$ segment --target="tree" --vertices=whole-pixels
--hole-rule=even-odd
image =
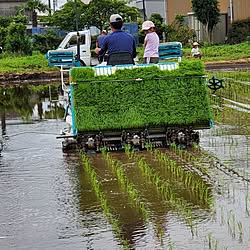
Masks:
[[[79,29],[82,29],[86,27],[95,26],[101,30],[109,26],[109,21],[110,15],[115,13],[119,13],[123,18],[125,22],[130,22],[137,21],[137,18],[140,17],[140,13],[138,9],[134,7],[130,7],[126,5],[126,1],[116,0],[92,0],[88,5],[83,3],[79,0],[77,0],[77,4],[79,16]],[[60,10],[56,11],[51,17],[50,24],[58,26],[63,29],[68,31],[72,30],[76,30],[75,23],[75,9],[74,0],[68,0],[63,6]]]
[[[8,17],[0,16],[0,26],[1,28],[5,28],[8,27],[12,20],[10,17]]]
[[[68,0],[61,8],[61,9],[56,11],[49,17],[48,18],[48,25],[52,26],[56,26],[61,28],[62,30],[71,31],[76,30],[75,11],[75,7],[74,0]],[[81,6],[84,4],[79,0],[77,0],[77,3],[78,9],[81,9]],[[78,23],[81,23],[81,15],[79,15],[80,22]],[[80,29],[83,27],[79,27]],[[80,13],[80,11],[77,12]]]
[[[197,18],[204,26],[207,34],[208,42],[212,43],[212,32],[214,28],[219,21],[220,13],[218,6],[218,1],[216,0],[191,0],[192,4],[192,8],[194,13]]]
[[[151,21],[155,24],[156,28],[156,32],[158,35],[161,41],[163,38],[163,33],[165,29],[166,25],[165,25],[163,17],[160,14],[156,13],[152,13],[149,19]]]
[[[62,40],[62,38],[58,36],[54,30],[50,29],[48,29],[45,34],[37,34],[33,35],[33,50],[35,50],[40,51],[40,52],[45,54],[48,50],[55,49],[56,49],[58,45]]]
[[[26,27],[24,24],[20,23],[16,23],[12,22],[7,28],[7,32],[5,44],[6,44],[6,50],[12,53],[19,53],[23,54],[28,55],[32,54],[32,43],[30,38],[27,34],[26,31]]]
[[[184,18],[185,17],[181,15],[177,15],[176,14],[175,19],[171,24],[166,26],[165,32],[166,36],[166,41],[172,42],[170,41],[176,41],[180,42],[184,45],[187,45],[191,39],[192,41],[195,36],[195,31],[189,28],[187,24],[185,24]]]
[[[37,27],[37,11],[39,11],[45,13],[46,11],[50,11],[49,6],[41,2],[41,0],[29,0],[20,6],[18,11],[24,11],[22,10],[30,11],[32,14],[32,27]]]

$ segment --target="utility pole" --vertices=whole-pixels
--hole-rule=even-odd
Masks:
[[[77,0],[74,0],[75,10],[75,21],[76,25],[77,37],[77,61],[79,65],[80,63],[80,38],[78,24],[78,11]]]
[[[230,15],[230,21],[232,25],[233,22],[233,0],[231,0],[229,1]]]
[[[143,20],[146,21],[147,20],[146,9],[145,4],[145,0],[142,0],[143,8]]]
[[[52,1],[48,0],[49,14],[50,17],[51,15],[51,2]]]
[[[80,41],[79,26],[78,27],[79,18],[78,11],[77,0],[74,0],[75,10],[75,19],[76,23],[77,39],[77,61],[80,66]],[[89,4],[91,0],[81,0],[83,3],[88,5]]]

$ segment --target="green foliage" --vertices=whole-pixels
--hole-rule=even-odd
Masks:
[[[220,13],[220,11],[218,7],[218,1],[216,0],[202,0],[204,1],[196,0],[191,0],[192,4],[192,9],[194,13],[197,18],[206,28],[206,29],[208,36],[209,42],[211,42],[211,34],[214,28],[219,21]]]
[[[194,40],[195,35],[196,37],[195,31],[191,29],[187,26],[185,25],[181,25],[174,23],[175,24],[168,25],[166,28],[166,40],[167,42],[176,41],[180,42],[184,45],[188,44],[190,40]]]
[[[6,17],[0,16],[0,28],[6,28],[8,25],[9,27],[9,25],[11,22],[11,18],[10,17]]]
[[[160,14],[154,13],[153,13],[150,18],[149,20],[153,21],[156,27],[156,31],[159,36],[160,40],[163,41],[163,33],[165,33],[165,41],[168,42],[177,41],[182,43],[183,45],[188,44],[188,41],[196,36],[195,31],[189,28],[184,22],[184,17],[181,15],[176,15],[176,19],[175,20],[172,24],[168,25],[166,25],[163,21],[163,19]],[[144,43],[143,42],[145,35],[143,31],[139,32],[139,39],[140,43]]]
[[[123,16],[124,22],[132,22],[136,21],[140,14],[138,9],[134,7],[128,7],[124,1],[118,0],[103,0],[101,1],[97,0],[93,0],[87,5],[78,0],[77,2],[79,22],[79,29],[83,29],[85,27],[95,26],[101,30],[109,27],[109,19],[111,14],[118,13]],[[51,16],[50,20],[50,24],[58,26],[62,29],[70,31],[71,30],[76,30],[75,21],[75,4],[73,0],[70,0],[65,3],[61,9],[57,11]]]
[[[11,54],[11,56],[5,57],[0,59],[0,72],[2,73],[7,72],[11,73],[12,72],[28,72],[45,71],[58,70],[58,68],[56,67],[49,67],[48,64],[48,60],[46,59],[44,54],[35,53],[34,52],[32,56],[22,56],[15,54]]]
[[[240,43],[248,40],[247,39],[250,35],[250,17],[249,19],[238,21],[233,23],[231,29],[229,30],[228,37],[228,43],[233,44]]]
[[[165,31],[166,25],[164,24],[164,20],[160,14],[156,13],[152,13],[152,15],[151,15],[149,20],[150,20],[155,24],[156,28],[156,32],[158,35],[161,41],[163,38],[163,32]],[[143,32],[144,38],[145,36]]]
[[[202,60],[205,61],[209,62],[222,61],[229,60],[227,61],[234,60],[241,60],[245,58],[249,58],[250,56],[250,47],[248,43],[244,43],[232,45],[207,45],[200,46],[200,48],[203,54]],[[183,56],[184,58],[190,55],[190,50],[191,52],[192,46],[183,48]]]
[[[0,46],[4,48],[3,49],[5,52],[6,41],[9,28],[8,27],[12,24],[10,23],[22,24],[26,25],[28,22],[27,16],[20,15],[16,15],[11,18],[0,17]],[[13,27],[13,24],[12,25]]]
[[[19,23],[27,25],[28,23],[28,17],[24,15],[20,14],[13,16],[12,21],[12,22],[17,23]]]
[[[74,0],[69,0],[63,5],[61,9],[54,12],[48,19],[48,24],[51,26],[55,26],[59,27],[63,30],[71,31],[76,30],[75,11],[75,7]],[[83,4],[80,0],[77,0],[78,9],[78,13],[81,13],[80,9]],[[81,18],[81,14],[79,14],[79,30],[83,29],[82,24]]]
[[[5,46],[7,32],[7,28],[1,27],[0,28],[0,45],[4,50]]]
[[[40,0],[29,0],[27,1],[21,5],[19,7],[17,11],[19,13],[21,13],[25,11],[29,11],[32,12],[32,27],[37,27],[37,11],[44,13],[47,11],[50,11],[49,7]]]
[[[184,15],[177,14],[175,17],[175,21],[179,23],[180,25],[184,25]]]
[[[183,126],[209,124],[209,119],[211,118],[207,88],[205,84],[205,79],[200,76],[204,76],[204,67],[200,61],[182,62],[179,69],[171,71],[165,70],[161,70],[155,66],[130,69],[117,70],[114,74],[107,76],[98,76],[94,77],[94,70],[91,68],[75,68],[71,73],[73,82],[80,83],[73,86],[74,105],[76,116],[76,122],[78,131],[94,131],[114,129],[141,128],[146,128],[164,126]],[[194,71],[197,76],[193,76]]]
[[[62,40],[62,38],[58,37],[54,31],[52,30],[46,30],[48,31],[44,34],[37,34],[33,35],[33,50],[38,51],[42,52],[40,53],[45,53],[49,50],[54,49],[56,49]]]
[[[6,43],[6,50],[13,53],[19,53],[23,54],[28,55],[32,54],[32,45],[31,40],[27,34],[26,31],[26,27],[24,24],[12,23],[8,26],[7,30]]]

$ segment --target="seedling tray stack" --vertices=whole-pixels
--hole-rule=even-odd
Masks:
[[[154,65],[145,67],[141,66],[130,69],[116,69],[115,73],[108,75],[102,75],[96,76],[95,69],[89,67],[73,68],[70,73],[72,80],[71,88],[72,100],[72,105],[74,109],[74,122],[77,133],[89,132],[112,131],[118,131],[130,129],[146,129],[164,127],[184,127],[191,126],[194,128],[208,128],[211,116],[206,79],[204,76],[204,66],[202,62],[198,61],[184,62],[179,63],[178,69],[172,70],[162,70],[158,67]]]

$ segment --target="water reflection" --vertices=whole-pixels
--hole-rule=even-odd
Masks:
[[[6,135],[6,120],[11,120],[13,124],[13,122],[18,119],[20,119],[24,122],[31,122],[35,120],[54,119],[63,118],[64,114],[64,102],[60,95],[59,86],[49,86],[30,86],[0,87],[0,109],[1,123],[2,135]]]
[[[2,135],[8,135],[9,139],[0,161],[0,249],[122,249],[121,243],[114,233],[112,226],[106,218],[100,203],[92,187],[89,174],[85,170],[79,154],[63,154],[60,141],[55,138],[65,123],[61,120],[64,116],[64,102],[57,86],[44,86],[40,87],[30,87],[0,88],[0,108]],[[153,184],[144,178],[133,162],[129,163],[126,154],[112,153],[113,157],[123,162],[123,166],[126,170],[126,175],[134,184],[150,211],[149,223],[146,222],[141,214],[121,188],[115,176],[105,163],[101,155],[92,155],[90,158],[101,183],[101,187],[107,198],[108,204],[119,221],[122,234],[129,242],[131,249],[209,249],[208,239],[211,238],[212,248],[229,249],[249,249],[249,238],[249,186],[244,179],[226,172],[227,168],[221,170],[212,165],[208,169],[207,175],[214,180],[211,185],[211,194],[214,198],[213,208],[203,203],[196,194],[197,188],[191,190],[181,181],[173,177],[153,159],[148,157],[146,161],[156,168],[176,192],[176,197],[183,202],[182,208],[188,210],[193,217],[194,236],[190,231],[181,210],[176,210],[168,205],[168,200],[159,196]],[[201,147],[207,151],[215,153],[225,166],[229,165],[228,170],[236,170],[246,178],[249,174],[249,112],[240,113],[238,109],[230,110],[228,106],[222,110],[219,109],[217,120],[222,122],[210,130],[204,131],[201,136]],[[210,158],[203,162],[202,159],[196,159],[201,166],[210,164]],[[230,230],[234,230],[234,236],[230,235]],[[248,93],[245,99],[249,97]]]

